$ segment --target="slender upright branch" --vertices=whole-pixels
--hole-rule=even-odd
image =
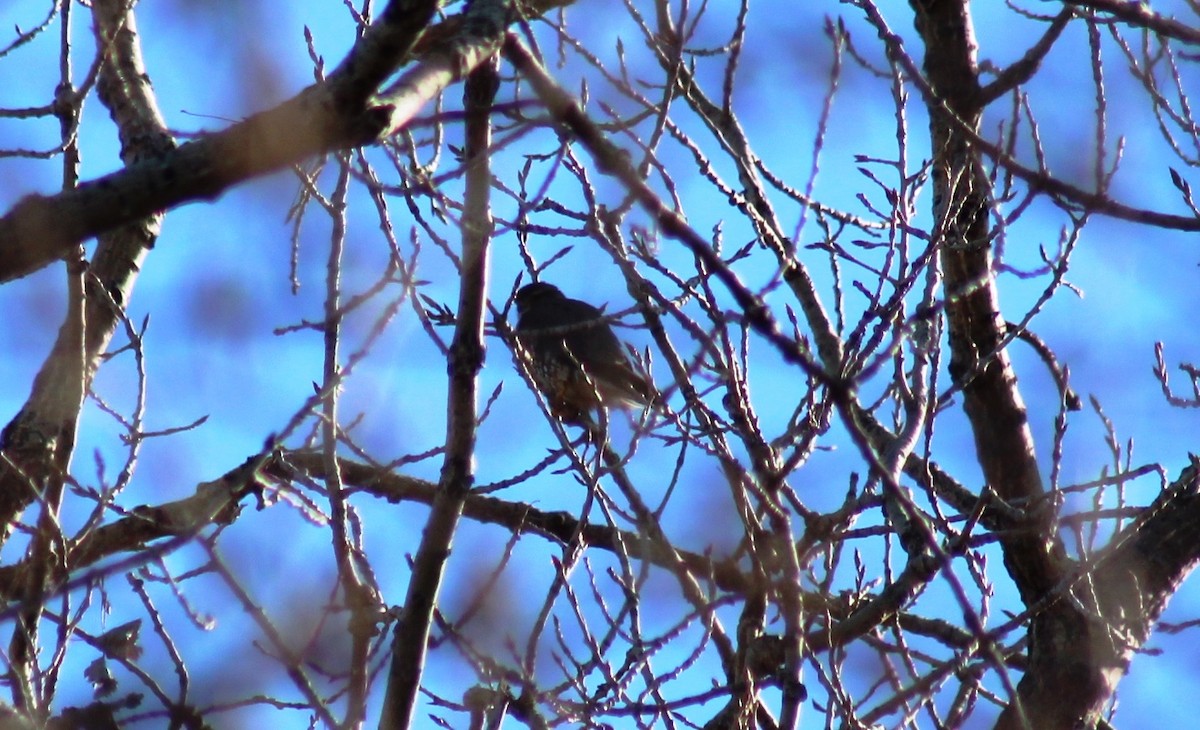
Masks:
[[[488,263],[492,224],[489,202],[491,176],[489,147],[491,142],[490,111],[500,81],[495,60],[481,64],[468,76],[463,93],[466,112],[465,136],[466,185],[458,315],[454,338],[450,348],[446,454],[438,490],[414,563],[402,619],[395,629],[384,707],[379,726],[382,730],[409,727],[415,710],[435,607],[459,519],[473,483],[473,462],[476,438],[478,373],[484,362],[483,325],[487,299]]]

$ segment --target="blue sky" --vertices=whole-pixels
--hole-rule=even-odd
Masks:
[[[178,499],[239,463],[290,417],[321,377],[321,339],[312,331],[275,336],[273,329],[320,316],[328,221],[312,215],[300,232],[300,292],[294,295],[287,277],[290,225],[284,219],[297,185],[283,172],[233,189],[214,202],[172,210],[136,288],[129,314],[135,322],[151,316],[147,338],[149,429],[172,428],[207,415],[207,423],[194,431],[147,443],[127,505]],[[1200,415],[1166,407],[1152,372],[1154,342],[1166,342],[1168,364],[1200,360],[1194,320],[1200,304],[1197,238],[1100,218],[1087,228],[1068,277],[1084,294],[1063,293],[1034,321],[1033,328],[1060,356],[1081,396],[1098,395],[1122,445],[1133,444],[1133,465],[1159,461],[1173,478],[1187,461]],[[311,28],[317,51],[333,66],[353,41],[341,3],[265,4],[228,2],[218,13],[191,3],[158,1],[137,7],[144,52],[169,127],[186,133],[215,129],[291,96],[313,80],[302,31]],[[873,33],[848,4],[776,4],[755,7],[737,99],[743,124],[768,166],[797,185],[805,181],[832,52],[820,31],[824,12],[846,17],[856,46],[877,64],[883,59]],[[407,306],[346,385],[341,414],[348,421],[363,414],[356,435],[380,460],[423,451],[443,442],[445,369]],[[222,548],[267,606],[303,625],[313,612],[292,610],[299,602],[323,603],[296,576],[331,573],[327,537],[288,510],[274,509],[245,516],[223,536]],[[861,213],[856,194],[882,197],[859,172],[855,155],[894,156],[895,124],[886,85],[848,64],[821,157],[816,192],[821,201]],[[1085,37],[1076,29],[1065,36],[1030,90],[1052,170],[1085,185],[1090,168],[1091,101]],[[55,266],[0,289],[0,419],[7,422],[25,397],[63,313],[61,272]],[[541,457],[554,441],[500,342],[491,342],[481,393],[505,385],[493,416],[480,430],[479,481],[510,478]],[[1173,165],[1196,184],[1195,172],[1168,157],[1136,89],[1122,80],[1114,53],[1108,82],[1114,99],[1110,135],[1127,140],[1114,194],[1136,204],[1183,214],[1167,170]],[[1159,727],[1191,717],[1177,699],[1200,685],[1188,633],[1151,639],[1160,656],[1139,656],[1120,688],[1120,727]],[[695,515],[729,512],[729,497],[712,465],[699,459],[684,471],[690,509],[668,510],[665,527],[688,549],[727,549],[736,538],[732,523],[698,522]],[[384,570],[379,575],[388,603],[401,603],[406,580],[400,556],[415,549],[425,510],[362,502],[366,543]],[[617,309],[630,304],[618,270],[582,238],[550,274],[569,294]],[[0,107],[45,104],[56,80],[53,43],[42,39],[1,62],[28,70],[0,89]],[[1110,461],[1099,417],[1089,407],[1071,417],[1062,483],[1093,480]],[[345,289],[362,290],[377,277],[388,254],[370,208],[362,198],[351,218]],[[209,645],[213,667],[221,666],[222,638],[252,630],[243,616],[219,611],[227,595],[216,585],[188,590],[200,613],[218,614],[214,632],[182,630],[184,649],[203,667]],[[1001,67],[1017,58],[1034,36],[1031,22],[1014,22],[998,2],[975,6],[981,55]],[[816,455],[794,485],[811,506],[827,510],[840,501],[854,452],[835,435],[830,442],[841,450]],[[1043,366],[1019,344],[1012,351],[1040,453],[1048,461],[1055,394]],[[118,469],[122,453],[112,421],[92,406],[86,410],[75,468],[82,480]],[[1054,250],[1063,221],[1042,205],[1008,231],[1007,252],[1013,265],[1032,266],[1039,246]],[[92,178],[118,168],[116,141],[104,109],[93,98],[85,110],[83,178]],[[28,192],[52,192],[60,185],[58,163],[4,158],[0,203],[5,208]],[[679,190],[694,229],[706,233],[733,214],[696,176],[681,172]],[[583,491],[567,477],[544,476],[505,496],[547,509],[579,510]],[[505,595],[542,595],[554,551],[526,538],[521,569],[505,573]],[[585,0],[567,13],[591,48],[611,61],[620,21],[596,11],[596,0]],[[965,422],[953,416],[938,434],[938,461],[977,488]],[[57,123],[0,121],[0,146],[49,147],[57,141]],[[127,357],[103,368],[96,389],[119,407],[131,404],[134,371]],[[493,295],[498,304],[522,266],[510,233],[494,242]],[[427,249],[420,276],[433,282],[425,293],[452,305],[458,284],[445,258]],[[1018,320],[1046,284],[1004,275],[1000,293],[1009,321]],[[507,535],[498,529],[467,525],[455,548],[461,555],[499,555]],[[787,388],[795,372],[773,363],[753,374],[753,388],[767,394]],[[648,446],[631,468],[638,483],[651,484],[671,463]],[[1200,592],[1191,581],[1177,594],[1164,619],[1185,620],[1200,610]],[[27,1],[0,9],[0,28],[27,27],[45,11]],[[902,3],[882,3],[892,25],[917,53],[908,8]],[[346,351],[355,350],[386,301],[380,301],[349,324]],[[913,112],[910,141],[914,163],[928,156],[924,120]],[[86,66],[89,23],[77,7],[77,74]],[[552,70],[568,89],[578,89],[583,67],[574,58]],[[1153,476],[1130,485],[1129,501],[1144,505],[1158,492]],[[727,36],[727,20],[716,7],[702,39],[717,44]],[[992,556],[1000,605],[1017,608],[996,554]],[[764,424],[777,429],[791,412],[762,398]],[[509,171],[535,143],[502,152],[496,168]],[[198,552],[185,549],[167,559],[175,571],[196,564]],[[432,458],[405,471],[436,480],[440,461]],[[531,249],[544,261],[563,241],[535,239]],[[431,678],[462,670],[439,656],[431,665]],[[470,575],[447,585],[449,597],[469,595]],[[236,692],[243,676],[234,670],[215,693]],[[513,625],[524,626],[536,607],[514,606]],[[624,330],[621,335],[640,347],[651,342],[645,332]],[[943,587],[935,584],[921,609],[934,612]],[[589,86],[595,105],[612,94],[594,79]],[[828,267],[817,257],[810,265],[828,291]],[[392,204],[402,241],[409,224],[399,203]],[[786,226],[798,225],[800,211],[780,203]],[[668,151],[668,163],[689,170],[686,153]],[[772,270],[745,271],[750,283],[765,282]],[[746,232],[730,222],[726,240],[739,243]],[[803,244],[820,238],[811,222],[799,235]],[[599,194],[614,199],[617,189],[597,178]],[[687,259],[664,240],[662,256]],[[821,726],[819,713],[809,712],[804,727]],[[785,20],[758,25],[758,13]]]

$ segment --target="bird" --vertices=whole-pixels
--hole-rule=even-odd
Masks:
[[[653,383],[633,368],[602,310],[583,301],[567,297],[558,287],[545,282],[534,282],[521,288],[514,296],[519,320],[515,331],[519,344],[529,355],[530,373],[535,386],[545,397],[554,416],[566,423],[587,426],[591,423],[589,413],[600,407],[641,407],[655,404],[657,397]]]

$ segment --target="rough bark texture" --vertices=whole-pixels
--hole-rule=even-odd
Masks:
[[[1068,559],[1058,536],[1054,503],[1045,492],[1016,376],[1002,346],[1005,332],[992,266],[992,232],[989,219],[990,185],[981,154],[964,131],[977,132],[982,111],[975,43],[969,4],[963,0],[912,1],[925,50],[924,73],[938,103],[931,104],[931,138],[934,155],[935,210],[942,237],[941,250],[951,349],[950,371],[963,393],[964,408],[972,426],[978,457],[989,486],[1007,503],[1025,505],[1023,523],[1001,534],[1005,563],[1029,612],[1029,666],[997,726],[1006,730],[1095,727],[1132,654],[1143,644],[1172,591],[1195,564],[1195,469],[1191,466],[1161,499],[1098,559],[1086,565]]]
[[[751,115],[739,118],[735,80],[761,78],[743,52],[750,3],[734,22],[730,43],[713,51],[694,33],[706,9],[666,2],[627,4],[641,49],[622,41],[619,74],[569,27],[584,17],[515,27],[561,2],[470,1],[460,14],[433,24],[438,4],[391,0],[374,19],[353,16],[351,49],[329,74],[314,49],[316,76],[323,79],[280,106],[176,148],[153,98],[131,9],[123,0],[93,0],[98,100],[110,111],[122,143],[123,170],[76,185],[80,150],[72,147],[86,84],[72,88],[68,35],[63,36],[64,79],[48,113],[63,125],[64,192],[27,196],[0,218],[0,284],[67,257],[70,312],[24,406],[0,434],[0,521],[30,536],[24,555],[0,567],[1,619],[17,620],[7,658],[15,706],[42,725],[57,709],[59,659],[91,621],[65,626],[51,600],[106,600],[119,573],[137,583],[136,569],[186,544],[208,551],[204,570],[260,625],[244,647],[277,658],[300,699],[277,702],[327,728],[367,723],[373,685],[386,681],[384,729],[418,723],[428,696],[442,726],[483,725],[483,715],[508,713],[529,726],[652,724],[673,715],[693,727],[796,727],[812,690],[833,724],[962,727],[1006,702],[996,727],[1018,729],[1102,727],[1118,685],[1171,598],[1200,560],[1200,464],[1195,458],[1149,506],[1126,488],[1138,475],[1174,473],[1161,466],[1118,466],[1063,492],[1092,495],[1091,508],[1061,513],[1063,493],[1050,491],[1074,465],[1056,443],[1040,460],[1031,433],[1058,404],[1033,399],[1027,413],[1007,346],[1017,329],[1004,323],[999,268],[1026,204],[1075,218],[1112,216],[1162,230],[1200,228],[1200,218],[1122,204],[1097,171],[1093,189],[1021,154],[1025,138],[1008,126],[998,134],[980,123],[1035,92],[1033,80],[1060,39],[1084,31],[1093,53],[1077,64],[1095,83],[1096,171],[1105,168],[1109,55],[1100,56],[1103,27],[1183,41],[1200,40],[1187,26],[1116,0],[1065,0],[1006,69],[978,61],[969,0],[909,0],[919,41],[889,29],[885,14],[906,10],[869,0],[841,4],[882,39],[892,74],[874,74],[896,103],[897,158],[858,158],[867,180],[882,187],[859,195],[868,217],[812,198],[826,138],[817,135],[808,187],[777,177],[781,167],[751,146]],[[321,201],[332,227],[322,333],[326,348],[322,379],[290,418],[266,430],[248,447],[253,457],[174,502],[126,504],[138,449],[144,437],[144,397],[119,421],[131,455],[102,491],[79,477],[76,424],[94,372],[115,329],[124,325],[143,380],[141,336],[123,314],[164,214],[316,155],[339,168],[336,193]],[[639,353],[656,377],[627,447],[609,431],[611,413],[576,442],[537,394],[559,445],[528,460],[498,453],[532,432],[524,415],[502,422],[500,387],[485,401],[481,378],[513,341],[507,320],[521,278],[495,282],[519,264],[524,277],[566,277],[571,248],[609,252],[635,305],[613,319],[644,323],[653,345]],[[294,499],[306,523],[329,524],[338,577],[319,610],[336,641],[316,640],[300,653],[292,629],[261,610],[217,548],[223,526],[256,518],[240,507],[256,495],[261,510]],[[404,305],[450,374],[444,447],[383,458],[343,422],[342,387]],[[502,593],[507,563],[534,544],[548,586],[524,654],[492,651],[464,630],[496,616],[517,618],[533,594]],[[398,502],[433,505],[412,560],[376,552],[357,504],[377,503],[385,520]],[[365,192],[378,206],[387,267],[375,283],[345,265],[350,200]],[[855,446],[842,505],[824,506],[835,479],[800,472],[840,419]],[[960,476],[933,433],[947,413],[941,395],[962,403],[985,484],[972,464]],[[682,508],[706,540],[707,500],[739,544],[728,552],[687,549],[664,520]],[[561,478],[587,498],[579,513],[542,511],[528,494],[501,490]],[[703,185],[745,219],[708,235],[688,219],[704,204]],[[869,67],[840,18],[825,29],[835,55],[825,111],[836,97],[842,53]],[[451,654],[470,672],[461,708],[424,666]],[[772,387],[769,373],[753,391],[771,410],[794,409],[784,429],[750,397],[762,352],[789,369],[785,387]],[[484,524],[513,537],[497,556],[464,554],[469,530]],[[388,428],[428,422],[428,403],[380,402]],[[205,693],[183,686],[149,720],[208,714],[188,703]],[[1023,605],[993,604],[993,586],[1009,587],[986,552],[996,545]],[[95,509],[79,532],[57,517],[57,502],[95,500]],[[464,112],[444,103],[416,125],[409,124],[453,83],[467,79]],[[441,295],[437,261],[456,267],[461,279],[457,308]],[[929,111],[929,151],[911,143],[912,106]],[[469,580],[478,591],[459,604],[448,579],[498,558]],[[821,250],[837,279],[828,297],[808,270]],[[297,213],[322,196],[323,174],[303,176]],[[342,341],[387,296],[360,350]],[[591,72],[546,63],[549,37]],[[443,459],[439,482],[405,475],[425,459]],[[394,586],[378,591],[374,573],[409,579],[401,611]],[[308,448],[283,453],[305,424],[320,421]],[[929,586],[950,586],[962,622],[942,618],[948,605]],[[1038,275],[1062,285],[1071,249]],[[639,51],[663,76],[632,81]],[[407,205],[408,246],[387,209]],[[633,461],[680,449],[670,469]],[[680,609],[678,626],[653,635],[659,614]],[[724,86],[696,71],[724,57]],[[169,629],[149,600],[141,601],[165,644]],[[324,645],[349,645],[348,660],[322,655]],[[549,682],[543,659],[570,657]],[[675,580],[674,594],[649,581],[656,572]],[[1192,204],[1186,176],[1173,171],[1175,187]],[[419,346],[405,341],[404,366],[417,362]],[[1053,372],[1060,396],[1069,391],[1068,371]],[[1071,540],[1070,530],[1096,526],[1092,539]],[[390,663],[379,627],[393,626]],[[1200,405],[1162,390],[1176,408]],[[82,242],[99,237],[90,263]],[[448,347],[438,329],[457,326]]]

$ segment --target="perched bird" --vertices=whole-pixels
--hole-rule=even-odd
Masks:
[[[650,405],[655,399],[654,385],[632,367],[617,338],[601,310],[585,302],[566,297],[557,287],[543,282],[536,282],[520,288],[515,297],[518,314],[516,333],[520,343],[530,356],[531,375],[536,386],[546,398],[554,415],[566,423],[587,425],[589,412],[598,407],[625,407]]]

